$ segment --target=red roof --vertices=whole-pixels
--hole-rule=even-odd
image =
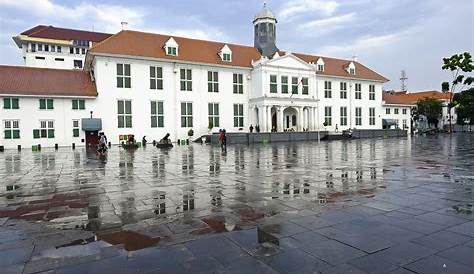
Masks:
[[[99,42],[111,36],[111,34],[78,30],[63,28],[59,28],[52,26],[39,25],[21,33],[23,35],[31,37],[51,39],[64,40],[82,40],[95,42]]]
[[[97,44],[91,48],[90,53],[114,54],[119,55],[147,57],[174,60],[178,60],[202,63],[225,65],[244,67],[252,68],[252,60],[256,61],[262,57],[255,47],[232,44],[179,37],[173,36],[126,30],[120,32]],[[379,81],[386,82],[388,79],[359,63],[355,62],[356,70],[356,75],[351,75],[345,70],[351,61],[326,57],[322,57],[325,63],[325,71],[317,74]],[[174,56],[166,55],[163,47],[172,36],[179,46],[178,52],[178,56]],[[218,54],[225,44],[232,50],[232,62],[223,62]],[[320,57],[311,55],[300,54],[293,54],[308,63],[317,61]]]
[[[38,68],[19,66],[8,66],[0,65],[0,95],[22,95],[45,96],[97,96],[96,86],[87,71],[77,70],[54,69]]]
[[[422,100],[428,98],[436,99],[441,100],[450,100],[452,93],[448,92],[447,93],[436,91],[429,91],[409,92],[397,91],[399,92],[391,91],[384,91],[383,94],[383,100],[387,104],[409,104],[413,105],[417,103],[418,100]]]

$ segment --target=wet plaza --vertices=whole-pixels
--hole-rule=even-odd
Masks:
[[[104,160],[82,148],[44,149],[40,152],[22,151],[6,151],[0,154],[0,265],[3,273],[303,273],[457,273],[474,273],[474,193],[474,134],[456,134],[437,136],[321,142],[302,142],[228,146],[226,152],[217,146],[195,144],[162,150],[150,146],[130,151],[113,146]]]

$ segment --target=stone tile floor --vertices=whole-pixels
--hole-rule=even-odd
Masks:
[[[80,149],[44,150],[38,153],[9,151],[0,154],[0,273],[325,273],[474,273],[474,217],[472,213],[474,172],[474,135],[450,135],[403,139],[384,139],[297,143],[244,146],[231,146],[224,152],[217,147],[194,145],[174,148],[168,152],[149,147],[132,152],[113,147],[105,160]]]

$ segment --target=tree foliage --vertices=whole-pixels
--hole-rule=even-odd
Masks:
[[[470,86],[474,81],[474,77],[470,76],[469,75],[474,69],[474,65],[472,57],[469,52],[465,52],[461,54],[456,54],[448,58],[443,58],[444,63],[442,67],[443,70],[449,70],[453,72],[453,79],[451,84],[452,92],[456,92],[456,87],[460,84]],[[468,75],[464,75],[466,72]]]
[[[461,125],[465,124],[465,121],[469,121],[469,124],[474,125],[474,88],[472,88],[461,92],[454,95],[454,101],[453,101],[456,106],[457,116],[457,123]]]
[[[434,125],[437,127],[439,120],[439,119],[442,114],[443,102],[439,100],[431,98],[424,98],[426,99],[422,99],[418,100],[416,104],[417,106],[416,116],[422,115],[426,116],[428,124],[430,125]]]

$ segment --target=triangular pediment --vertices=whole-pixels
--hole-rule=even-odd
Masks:
[[[265,65],[270,66],[283,67],[295,69],[304,69],[308,70],[308,69],[312,70],[313,68],[311,65],[299,58],[292,54],[285,54],[287,55],[280,56],[267,61]]]

